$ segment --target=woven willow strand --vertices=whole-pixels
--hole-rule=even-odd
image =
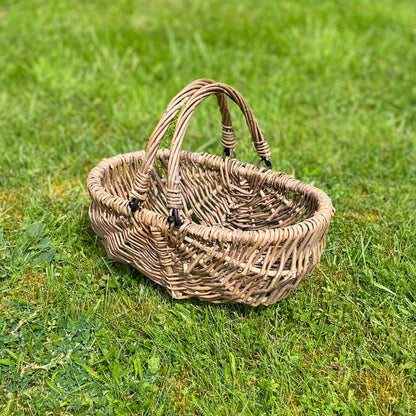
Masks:
[[[249,106],[239,93],[227,85],[204,79],[195,81],[187,86],[171,101],[149,140],[147,150],[117,156],[104,160],[90,172],[87,183],[91,198],[90,216],[94,230],[100,236],[110,257],[132,265],[158,284],[164,286],[172,296],[178,299],[193,297],[217,303],[236,302],[254,305],[269,305],[288,296],[310,272],[318,262],[325,245],[325,234],[334,212],[331,200],[323,191],[294,179],[288,175],[215,155],[182,151],[182,143],[191,118],[198,105],[210,95],[216,95],[222,117],[224,147],[234,151],[235,143],[227,101],[227,97],[236,102],[244,115],[254,144],[259,156],[268,160],[270,156],[270,149]],[[170,150],[159,148],[165,132],[179,112]],[[169,222],[170,209],[176,209],[183,222],[178,229]],[[140,207],[133,213],[130,204],[132,198],[140,199]],[[229,134],[224,140],[224,130]]]
[[[178,178],[179,172],[180,152],[182,147],[183,139],[192,115],[199,104],[205,99],[211,95],[221,93],[229,97],[239,106],[245,117],[251,136],[253,142],[260,158],[269,160],[271,156],[269,145],[265,139],[252,111],[245,99],[235,89],[225,84],[213,83],[202,87],[194,93],[185,106],[176,125],[175,131],[172,140],[170,152],[170,159],[168,171],[167,206],[171,208],[182,209],[180,193],[177,187],[181,180]]]
[[[215,81],[208,79],[200,79],[191,83],[183,89],[172,99],[150,137],[146,151],[147,159],[147,163],[143,164],[142,168],[136,177],[135,182],[130,195],[130,199],[136,198],[142,201],[146,198],[146,193],[149,186],[149,174],[152,163],[148,162],[154,160],[157,151],[163,138],[172,122],[181,109],[194,92],[199,90],[202,86],[215,83]],[[224,94],[216,93],[218,105],[222,116],[222,141],[223,147],[235,152],[235,138],[228,104]]]

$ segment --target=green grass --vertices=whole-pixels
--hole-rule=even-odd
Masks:
[[[416,143],[416,7],[413,1],[277,1],[243,0],[171,1],[21,1],[0,2],[0,379],[0,415],[416,415],[416,280],[415,275]],[[229,83],[241,91],[251,105],[272,146],[274,167],[324,189],[333,199],[337,212],[328,234],[327,248],[317,269],[288,299],[268,308],[255,309],[236,305],[215,306],[197,301],[172,301],[164,290],[125,266],[110,261],[91,228],[88,216],[87,172],[103,158],[144,148],[149,135],[172,95],[189,82],[203,76]],[[220,153],[220,128],[214,99],[199,108],[183,145],[188,149]],[[238,134],[238,152],[240,160],[256,160],[241,118],[232,107]]]

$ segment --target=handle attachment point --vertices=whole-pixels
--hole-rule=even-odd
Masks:
[[[139,204],[139,199],[135,198],[133,199],[129,202],[129,206],[133,214],[136,210],[137,211]]]
[[[172,209],[172,216],[169,216],[168,219],[168,223],[173,225],[175,228],[179,228],[183,223],[180,219],[179,216],[178,209]]]
[[[224,149],[222,153],[222,158],[225,159],[227,157],[236,158],[236,151],[228,148],[224,148]]]
[[[273,166],[271,160],[266,158],[267,157],[262,156],[259,161],[257,165],[259,168],[261,164],[261,162],[264,162],[267,168],[269,169],[273,169]]]

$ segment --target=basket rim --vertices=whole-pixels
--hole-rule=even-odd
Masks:
[[[186,233],[206,240],[226,242],[238,242],[243,240],[247,243],[254,243],[261,239],[265,241],[279,241],[297,238],[306,233],[313,233],[324,221],[327,228],[335,212],[331,199],[325,192],[314,186],[296,179],[282,172],[263,169],[251,164],[242,162],[237,159],[226,159],[227,163],[234,164],[233,168],[244,174],[249,169],[256,171],[260,175],[267,175],[266,182],[270,184],[274,182],[285,180],[284,187],[294,190],[299,187],[303,188],[301,193],[309,195],[316,199],[318,207],[312,216],[300,222],[280,228],[267,228],[256,230],[227,229],[220,226],[208,226],[201,224],[197,224],[188,219],[177,229],[171,226],[165,216],[156,212],[144,208],[132,213],[128,205],[129,201],[118,196],[110,194],[103,185],[102,179],[107,170],[115,168],[122,164],[130,164],[145,158],[145,150],[120,154],[103,160],[89,172],[87,183],[87,187],[92,200],[105,209],[126,217],[132,217],[137,221],[151,225],[159,224],[164,232]],[[225,160],[220,156],[204,152],[199,153],[181,150],[181,158],[186,158],[209,167],[218,168]],[[157,158],[167,158],[169,154],[169,149],[159,149]]]

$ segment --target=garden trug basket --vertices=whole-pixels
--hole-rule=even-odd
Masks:
[[[330,198],[321,190],[271,169],[270,149],[247,102],[236,90],[225,84],[202,78],[191,83],[173,98],[151,136],[146,150],[120,155],[104,160],[90,172],[87,184],[92,200],[89,213],[94,230],[102,240],[110,257],[133,266],[158,284],[164,286],[174,299],[182,299],[193,297],[216,303],[235,302],[253,305],[269,305],[286,297],[317,264],[325,245],[325,234],[334,212]],[[224,150],[223,156],[182,151],[181,146],[191,117],[198,105],[210,95],[216,95],[222,117],[222,143]],[[266,168],[240,162],[235,157],[235,140],[227,101],[227,97],[236,103],[243,113],[260,160],[265,163]],[[176,123],[170,149],[159,149],[164,135],[176,118]]]

